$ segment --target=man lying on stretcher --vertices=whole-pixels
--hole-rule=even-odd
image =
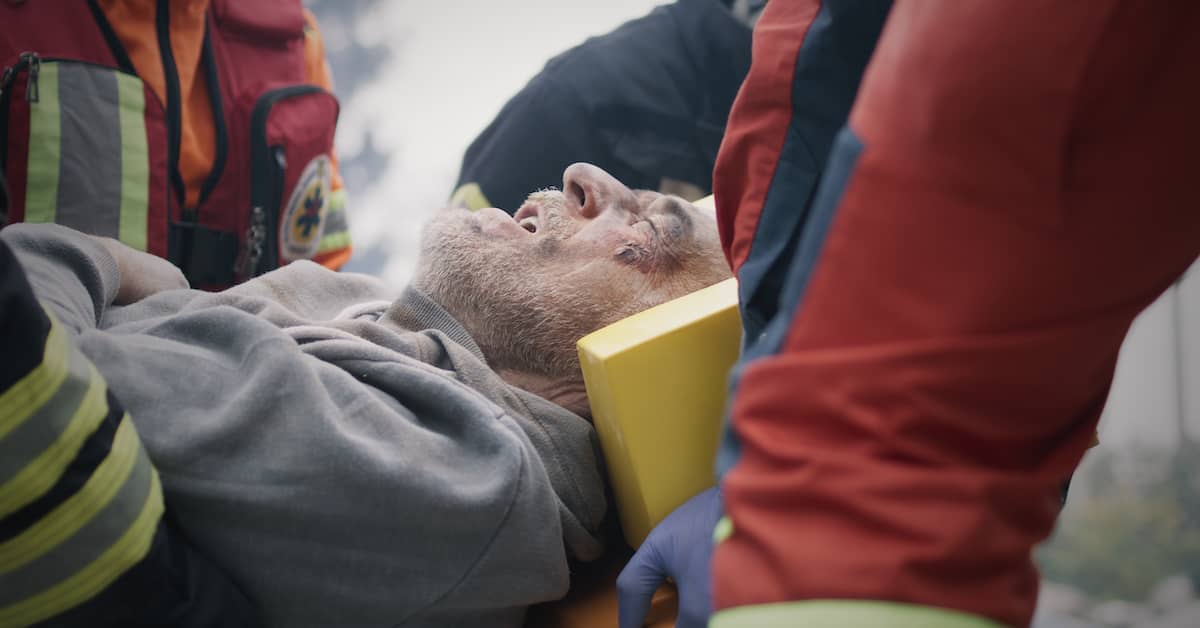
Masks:
[[[562,596],[568,587],[567,558],[592,559],[602,551],[596,534],[605,510],[603,480],[574,343],[580,336],[634,313],[728,277],[713,219],[683,200],[629,189],[593,165],[575,164],[564,171],[562,191],[535,192],[512,218],[501,210],[445,210],[424,231],[419,268],[411,286],[400,292],[368,276],[337,273],[300,261],[219,294],[188,290],[174,266],[116,243],[52,225],[14,225],[0,235],[15,251],[38,297],[100,371],[128,411],[159,473],[170,513],[190,539],[236,581],[271,625],[433,625],[518,626],[528,605]]]

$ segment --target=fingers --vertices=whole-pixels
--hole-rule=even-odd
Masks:
[[[703,583],[692,582],[690,587],[679,586],[679,611],[676,621],[675,628],[706,628],[712,611],[711,606],[711,598],[707,581]],[[703,590],[692,588],[704,584]]]
[[[619,628],[641,628],[649,610],[654,592],[667,576],[658,554],[649,539],[637,551],[619,575],[617,581]]]
[[[145,252],[136,250],[112,238],[91,236],[108,250],[116,262],[120,278],[120,283],[114,303],[120,305],[131,303],[161,291],[190,287],[181,270],[167,261]]]
[[[162,291],[189,287],[188,283],[180,270],[169,262],[139,251],[127,250],[119,261],[119,268],[121,275],[121,282],[115,304],[125,304],[135,302]]]
[[[720,493],[715,487],[694,496],[669,515],[654,528],[617,579],[619,628],[640,628],[651,608],[654,592],[669,575],[678,585],[680,607],[676,628],[703,628],[707,622],[711,604],[709,573],[713,529],[721,514]]]

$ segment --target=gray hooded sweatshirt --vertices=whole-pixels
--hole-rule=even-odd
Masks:
[[[397,297],[373,277],[333,272],[311,262],[297,262],[219,294],[174,289],[122,308],[110,305],[120,281],[115,261],[100,245],[76,232],[53,225],[13,225],[0,234],[15,251],[38,296],[99,369],[132,418],[163,482],[168,514],[200,549],[235,579],[273,626],[520,626],[527,605],[561,597],[568,588],[568,556],[589,560],[601,553],[597,532],[606,506],[594,432],[587,421],[539,397],[508,385],[489,369],[480,350],[460,324],[424,294],[410,288]]]

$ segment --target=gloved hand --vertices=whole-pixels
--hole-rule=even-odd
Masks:
[[[719,490],[714,487],[691,498],[656,526],[619,575],[617,582],[620,628],[641,628],[654,592],[668,575],[675,581],[679,596],[679,614],[675,628],[704,628],[711,613],[710,565],[713,548],[713,531],[721,515],[721,503]]]

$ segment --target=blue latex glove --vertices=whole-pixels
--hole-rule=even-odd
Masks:
[[[721,515],[720,493],[716,487],[692,497],[656,526],[619,575],[617,583],[620,628],[641,628],[654,592],[668,575],[675,581],[679,595],[679,614],[675,628],[704,628],[711,613],[710,565],[713,548],[713,531]]]

